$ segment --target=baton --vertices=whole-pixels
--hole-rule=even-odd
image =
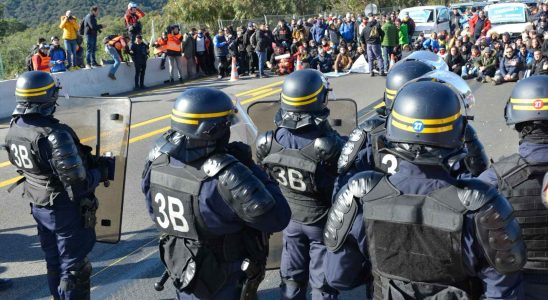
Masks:
[[[167,270],[165,270],[161,277],[159,281],[154,284],[154,289],[157,291],[162,291],[166,282],[169,278],[169,274]]]

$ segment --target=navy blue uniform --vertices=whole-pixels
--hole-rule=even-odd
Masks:
[[[472,220],[473,214],[468,212],[464,219],[463,232],[463,260],[467,274],[477,277],[483,281],[486,299],[523,299],[523,292],[522,277],[520,273],[515,273],[507,275],[502,275],[486,264],[481,248],[477,244]],[[347,240],[339,250],[334,253],[328,252],[325,262],[326,270],[329,270],[328,283],[338,288],[353,288],[352,282],[361,282],[362,278],[357,278],[363,274],[346,272],[347,265],[367,265],[367,249],[365,231],[362,221],[362,213],[356,219]],[[399,172],[389,177],[390,183],[404,194],[426,195],[436,190],[455,184],[456,180],[440,167],[429,167],[414,165],[405,161],[400,161]],[[347,264],[341,264],[341,268],[332,268],[340,262],[347,262]],[[357,224],[361,229],[356,228]]]
[[[544,299],[548,293],[548,273],[539,272],[530,272],[524,271],[524,282],[526,299]],[[519,146],[518,153],[520,157],[533,164],[540,163],[548,163],[548,144],[538,144],[527,142],[522,142]],[[480,175],[478,178],[500,189],[499,185],[499,177],[493,168],[490,168]]]
[[[288,205],[279,188],[275,182],[271,181],[268,177],[260,168],[254,165],[248,166],[256,177],[265,184],[266,188],[276,200],[275,206],[253,223],[247,223],[239,218],[233,208],[229,206],[219,193],[217,187],[218,180],[217,176],[206,179],[202,184],[199,196],[199,212],[210,233],[220,236],[237,233],[243,230],[247,226],[251,227],[263,232],[275,232],[280,231],[287,226],[291,213]],[[212,299],[238,299],[240,286],[246,275],[241,270],[241,264],[244,258],[238,260],[224,263],[223,267],[228,274],[228,278],[225,284],[215,295]],[[146,197],[145,200],[151,218],[155,218],[153,213],[152,200],[150,189],[151,162],[149,160],[145,166],[144,176],[142,182],[142,190]],[[190,294],[182,292],[177,292],[177,299],[196,299],[196,297]],[[176,168],[184,166],[184,163],[172,157],[170,159],[170,166]]]
[[[74,189],[74,201],[71,201],[66,191],[54,196],[53,204],[44,206],[32,205],[32,214],[37,223],[38,233],[42,249],[45,253],[48,272],[48,283],[51,294],[54,298],[69,299],[79,299],[78,295],[73,290],[60,287],[60,282],[73,276],[70,271],[76,266],[81,265],[94,246],[96,237],[94,228],[84,228],[79,200],[85,197],[91,196],[98,185],[101,177],[99,170],[95,169],[87,169],[86,179],[78,188]],[[53,118],[37,115],[24,115],[19,117],[14,125],[24,128],[37,127],[48,127],[59,122]],[[50,143],[45,138],[38,141],[40,160],[46,162],[51,160],[52,150]]]

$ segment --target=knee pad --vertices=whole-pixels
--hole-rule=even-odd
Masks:
[[[63,294],[71,294],[75,293],[78,295],[77,299],[90,299],[90,277],[92,272],[92,268],[91,264],[86,257],[84,260],[70,268],[69,271],[71,275],[69,278],[62,278],[60,285],[60,289]]]

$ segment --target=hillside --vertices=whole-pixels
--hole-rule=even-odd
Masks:
[[[4,5],[4,16],[14,18],[30,27],[34,27],[43,23],[59,22],[59,17],[64,14],[67,10],[71,10],[76,17],[81,18],[88,13],[90,6],[96,4],[101,7],[100,16],[110,15],[115,16],[122,16],[127,8],[128,0],[35,0],[0,0],[0,4]],[[155,10],[161,10],[169,0],[141,0],[135,1],[145,12]]]

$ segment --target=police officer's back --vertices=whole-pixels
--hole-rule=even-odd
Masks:
[[[525,261],[525,247],[508,201],[495,190],[478,180],[456,180],[449,172],[449,163],[463,155],[466,120],[461,113],[461,100],[449,86],[434,82],[415,82],[405,86],[397,93],[392,112],[387,120],[387,150],[402,159],[399,171],[390,176],[371,171],[358,173],[339,191],[329,215],[324,234],[325,242],[328,250],[339,253],[356,246],[357,237],[351,231],[357,220],[358,206],[362,206],[369,253],[375,279],[374,299],[478,299],[483,295],[489,299],[522,299],[521,274],[517,273]]]
[[[229,144],[231,121],[236,113],[231,99],[223,92],[210,88],[195,88],[184,91],[176,100],[171,115],[172,128],[157,141],[146,162],[142,184],[149,213],[163,235],[160,244],[160,256],[177,290],[177,298],[239,299],[243,283],[247,289],[249,281],[244,284],[245,275],[240,268],[244,259],[249,259],[250,263],[264,271],[267,249],[263,232],[268,233],[280,231],[289,223],[290,210],[278,187],[252,161],[250,148],[243,144]],[[253,275],[258,282],[262,279],[260,271]]]
[[[514,128],[519,134],[520,141],[518,153],[505,157],[494,163],[490,169],[481,174],[479,178],[497,187],[502,194],[507,197],[514,209],[514,213],[522,229],[523,237],[527,246],[527,262],[524,267],[524,276],[526,299],[545,299],[548,294],[548,210],[542,203],[541,195],[543,188],[543,178],[548,170],[548,109],[548,76],[542,75],[540,76],[533,76],[518,82],[514,88],[505,108],[506,123]]]
[[[23,183],[23,197],[31,201],[32,214],[37,223],[41,246],[46,255],[48,284],[52,297],[56,299],[90,299],[90,277],[92,268],[87,256],[95,244],[95,212],[97,208],[97,200],[93,193],[99,182],[114,178],[114,160],[107,158],[96,159],[90,155],[92,149],[81,144],[77,135],[69,126],[61,123],[54,116],[59,87],[48,73],[33,71],[22,74],[18,79],[15,92],[17,103],[5,141],[10,161],[23,177],[17,184]]]
[[[329,111],[327,107],[328,85],[322,74],[314,70],[302,70],[291,74],[285,80],[282,88],[281,107],[275,119],[278,129],[260,134],[257,140],[257,159],[268,171],[271,177],[277,180],[291,208],[292,216],[290,223],[284,231],[284,239],[280,271],[282,279],[282,299],[305,299],[307,290],[309,281],[312,289],[312,298],[317,299],[336,297],[337,292],[325,284],[323,265],[325,250],[322,240],[322,232],[327,212],[331,204],[331,196],[336,173],[336,162],[344,141],[330,126],[328,122]]]

